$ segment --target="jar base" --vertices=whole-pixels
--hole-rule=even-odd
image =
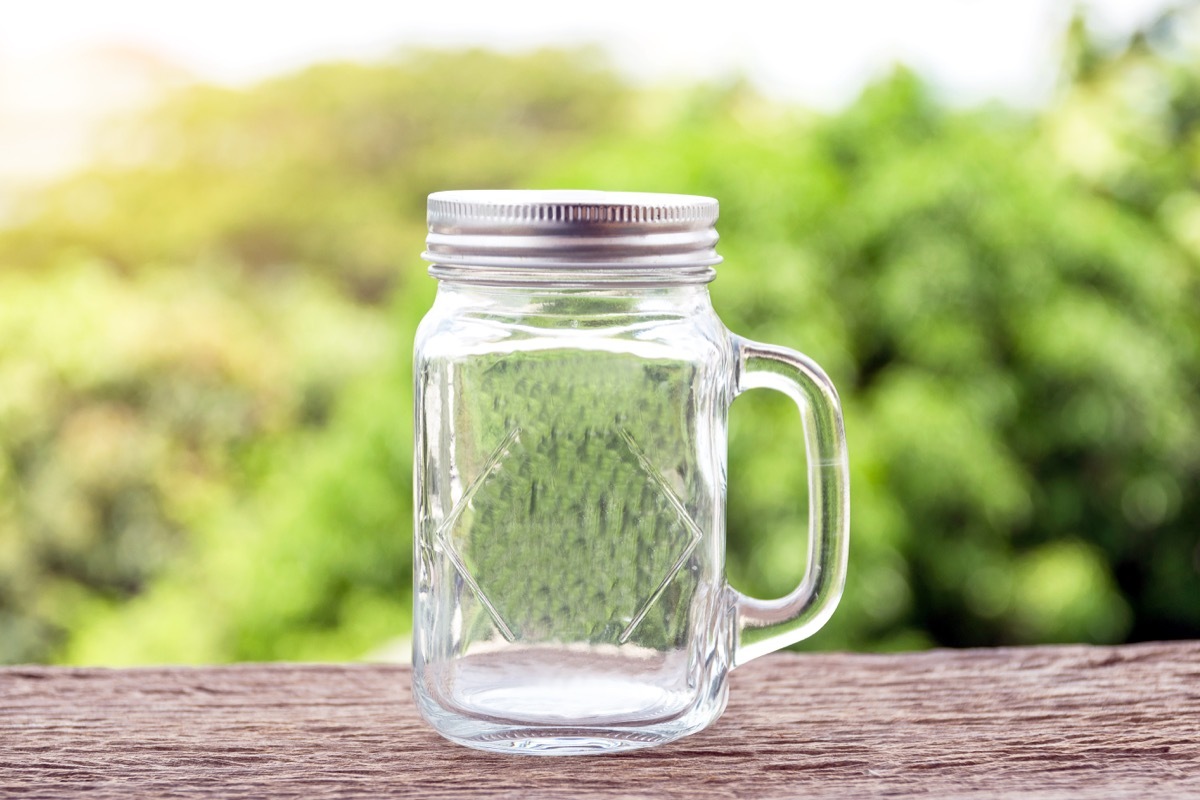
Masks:
[[[414,660],[413,697],[422,716],[442,737],[481,751],[546,755],[572,755],[612,753],[664,744],[704,729],[724,711],[727,695],[725,648],[703,657],[680,650],[662,652],[636,646],[540,644],[491,648],[433,664],[418,658]]]
[[[473,737],[461,737],[442,733],[447,739],[471,748],[491,752],[530,755],[601,755],[660,745],[687,734],[666,735],[615,730],[529,729],[517,728],[512,730],[483,733]]]
[[[415,698],[422,717],[445,739],[471,748],[491,752],[530,755],[597,755],[623,752],[665,744],[698,732],[712,724],[724,711],[728,688],[723,680],[719,680],[710,692],[694,699],[693,703],[667,716],[634,718],[621,722],[612,721],[587,724],[563,720],[561,724],[548,724],[470,712],[460,707],[445,707],[418,692]]]

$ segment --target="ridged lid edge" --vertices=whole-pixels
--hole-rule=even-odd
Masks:
[[[590,269],[671,268],[714,265],[721,261],[714,248],[718,238],[714,225],[720,209],[714,198],[691,195],[570,190],[474,190],[431,193],[428,199],[428,233],[424,258],[434,264],[489,267],[556,269],[586,268]]]
[[[498,225],[533,226],[629,224],[650,226],[657,229],[661,226],[712,227],[718,218],[719,204],[715,198],[688,195],[577,190],[473,190],[432,193],[428,199],[427,220],[431,231],[484,227]]]

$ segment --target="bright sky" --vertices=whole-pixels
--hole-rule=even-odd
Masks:
[[[102,44],[132,44],[149,48],[211,80],[240,83],[317,60],[336,57],[371,58],[406,45],[485,45],[505,49],[523,49],[539,45],[593,42],[606,46],[624,71],[653,80],[706,78],[738,70],[771,94],[825,107],[845,102],[861,84],[896,61],[906,62],[929,76],[953,98],[969,101],[994,96],[1021,103],[1037,102],[1051,84],[1056,45],[1070,10],[1069,0],[741,0],[712,3],[682,3],[648,0],[559,1],[517,0],[214,0],[184,3],[155,0],[4,0],[0,5],[0,62],[42,60],[70,50]],[[1124,31],[1148,19],[1168,4],[1163,0],[1082,0],[1102,30]]]

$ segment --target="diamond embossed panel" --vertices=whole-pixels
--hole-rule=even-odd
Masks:
[[[547,354],[462,369],[457,376],[463,397],[475,399],[456,430],[461,495],[436,536],[479,604],[464,626],[470,641],[498,635],[510,641],[579,641],[670,648],[684,637],[696,585],[694,551],[702,538],[707,506],[697,489],[691,408],[692,369],[677,362],[661,363],[620,355]]]

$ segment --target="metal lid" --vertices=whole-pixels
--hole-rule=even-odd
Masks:
[[[662,267],[707,268],[721,261],[714,248],[718,238],[714,225],[718,216],[718,202],[713,198],[689,195],[571,190],[482,190],[435,192],[428,197],[428,235],[423,258],[434,263],[433,274],[440,266],[521,269],[643,270]],[[711,278],[711,268],[703,271]]]

